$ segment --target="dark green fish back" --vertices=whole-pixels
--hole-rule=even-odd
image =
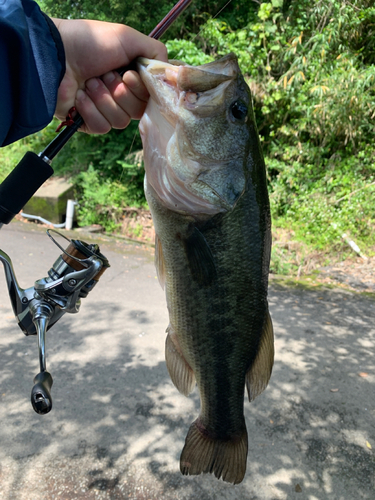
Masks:
[[[186,366],[186,374],[190,374],[190,389],[182,388],[173,368],[167,363],[172,379],[181,392],[188,394],[192,388],[192,374],[195,375],[201,398],[201,412],[199,418],[192,426],[186,441],[191,443],[190,447],[185,446],[181,461],[182,473],[195,474],[202,472],[212,472],[230,482],[240,482],[246,469],[247,437],[243,413],[245,377],[250,374],[259,353],[263,331],[266,331],[265,349],[261,356],[261,369],[255,370],[252,378],[248,377],[249,398],[254,399],[267,385],[273,362],[273,336],[268,313],[267,294],[270,247],[270,217],[263,165],[261,156],[250,170],[245,191],[232,211],[217,215],[199,223],[181,215],[168,211],[148,192],[148,198],[153,214],[157,233],[162,242],[158,265],[164,267],[166,293],[170,319],[169,334]],[[229,446],[228,461],[233,464],[227,471],[225,462],[220,463],[214,458],[201,464],[195,456],[205,456],[221,454],[223,443]],[[203,434],[206,452],[202,442],[196,451],[196,443]],[[233,458],[239,453],[244,455],[238,463]],[[238,441],[238,447],[231,446]]]

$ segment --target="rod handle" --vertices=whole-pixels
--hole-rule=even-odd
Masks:
[[[24,206],[45,181],[53,174],[53,170],[51,166],[39,156],[32,152],[27,152],[20,162],[0,185],[0,223],[8,224],[13,218]]]

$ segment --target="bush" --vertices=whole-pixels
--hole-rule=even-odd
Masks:
[[[107,231],[114,232],[120,228],[123,214],[126,207],[144,207],[146,203],[143,191],[140,186],[143,182],[144,171],[142,163],[139,159],[135,164],[120,162],[123,169],[123,177],[116,180],[110,180],[92,166],[74,178],[74,182],[78,196],[79,204],[78,211],[79,225],[83,226],[94,224],[101,224]]]

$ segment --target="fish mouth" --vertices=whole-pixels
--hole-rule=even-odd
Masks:
[[[167,122],[174,127],[180,118],[181,112],[185,110],[199,117],[209,116],[213,111],[225,106],[225,90],[239,76],[240,72],[236,55],[231,53],[216,61],[195,67],[174,59],[167,62],[139,57],[136,62],[137,70],[151,97],[158,108],[160,113]]]
[[[230,54],[218,61],[197,67],[190,66],[178,61],[162,62],[141,57],[137,59],[137,68],[142,79],[145,71],[155,77],[162,78],[163,82],[176,88],[181,91],[190,92],[203,92],[214,89],[223,83],[232,80],[235,76],[232,65],[227,63],[238,60],[234,55]],[[147,80],[144,82],[147,87]]]
[[[150,95],[159,105],[163,107],[167,105],[169,109],[173,113],[175,105],[179,104],[191,110],[194,110],[198,95],[200,98],[200,103],[205,100],[213,103],[213,99],[216,105],[222,102],[224,97],[223,89],[223,85],[229,85],[231,81],[237,78],[239,71],[237,58],[233,53],[228,55],[216,61],[202,65],[197,67],[188,65],[183,62],[174,60],[166,62],[139,57],[136,62],[137,70]]]

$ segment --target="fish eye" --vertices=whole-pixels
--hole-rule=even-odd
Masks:
[[[240,121],[245,122],[247,117],[248,109],[247,105],[243,102],[238,100],[231,104],[230,109],[232,115],[235,119],[236,120]]]

